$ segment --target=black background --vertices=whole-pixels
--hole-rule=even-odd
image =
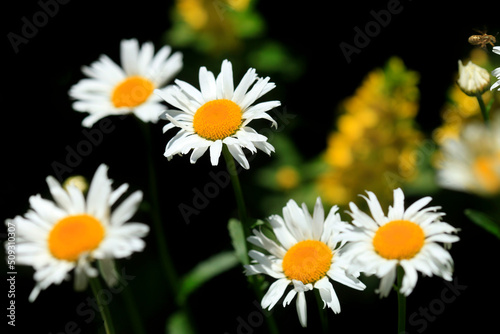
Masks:
[[[348,64],[338,45],[342,42],[353,44],[355,26],[362,28],[373,19],[369,12],[387,8],[388,1],[356,2],[280,2],[260,1],[258,7],[267,24],[267,36],[281,42],[306,65],[302,77],[292,80],[272,77],[278,88],[269,93],[269,99],[277,99],[298,117],[287,131],[305,157],[313,157],[325,149],[327,134],[335,119],[335,105],[345,97],[351,95],[368,71],[383,64],[392,55],[401,56],[407,67],[420,73],[420,110],[417,119],[422,130],[429,133],[441,123],[439,112],[457,69],[457,61],[466,57],[471,48],[466,41],[473,28],[488,27],[493,34],[498,31],[499,4],[493,1],[476,3],[401,1],[402,10]],[[1,94],[3,103],[2,160],[2,206],[4,218],[11,218],[28,210],[28,197],[39,192],[47,198],[46,176],[54,174],[53,161],[65,162],[67,145],[74,148],[83,138],[81,123],[84,115],[73,111],[67,93],[70,87],[83,77],[79,69],[105,53],[118,62],[120,39],[137,38],[141,43],[150,40],[160,47],[163,33],[172,26],[169,15],[172,1],[86,1],[74,0],[60,6],[57,11],[16,54],[6,35],[11,32],[21,34],[23,16],[29,19],[42,8],[36,1],[10,2],[4,4],[5,31],[3,35],[4,73]],[[440,302],[443,290],[447,288],[441,278],[420,278],[416,288],[408,299],[407,316],[431,305],[438,314],[426,323],[425,333],[452,333],[468,327],[477,332],[489,332],[497,326],[499,292],[496,273],[500,241],[468,222],[461,212],[469,205],[470,196],[442,190],[432,204],[443,206],[448,221],[461,229],[461,241],[452,248],[457,282],[466,287],[452,303]],[[220,171],[222,167],[211,168],[207,156],[192,166],[186,158],[175,157],[170,163],[163,156],[164,147],[171,135],[161,135],[162,124],[152,125],[154,159],[158,167],[158,183],[167,239],[180,274],[217,251],[231,249],[226,227],[227,219],[236,215],[231,189],[226,189],[200,214],[185,224],[177,208],[180,203],[192,200],[194,188],[209,181],[208,170]],[[75,321],[85,334],[96,332],[97,322],[88,323],[74,311],[88,296],[84,293],[74,293],[70,281],[43,291],[34,304],[28,303],[27,298],[33,286],[32,269],[19,266],[16,284],[16,327],[14,332],[60,333],[68,321]],[[246,320],[255,310],[254,297],[238,267],[212,280],[190,298],[190,303],[201,333],[238,333],[239,317]],[[134,189],[145,189],[147,185],[147,165],[143,148],[144,139],[136,121],[113,119],[114,130],[72,172],[90,177],[100,163],[107,163],[116,185],[127,182]],[[130,283],[149,333],[162,333],[166,318],[172,308],[156,257],[153,235],[148,235],[146,252],[134,254],[130,262],[121,262],[129,275],[137,276]],[[330,317],[331,332],[363,332],[367,330],[387,333],[396,332],[396,295],[380,301],[372,290],[363,293],[339,287],[337,291],[342,305],[342,313]],[[284,309],[278,304],[274,313],[283,331],[316,332],[318,320],[314,299],[308,300],[310,328],[302,330],[298,323],[294,303]],[[203,57],[188,50],[180,50],[185,52],[184,69],[179,78],[189,80],[183,72],[194,73],[204,64]],[[111,307],[117,326],[126,333],[127,319],[118,296]],[[255,169],[271,160],[260,153],[255,160]],[[241,174],[243,186],[252,189],[249,176],[253,170]],[[424,326],[420,323],[408,326],[408,332],[417,334]],[[7,286],[2,291],[2,308],[5,313]],[[258,326],[247,332],[266,333],[265,326]],[[251,206],[253,193],[245,193]],[[251,213],[258,218],[260,212],[255,207]],[[140,212],[136,220],[148,220]],[[218,68],[208,68],[218,73]]]

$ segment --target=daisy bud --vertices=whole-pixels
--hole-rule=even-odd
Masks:
[[[476,65],[470,61],[465,67],[459,59],[458,63],[459,67],[459,77],[457,83],[461,90],[466,94],[470,96],[476,96],[477,94],[481,94],[488,90],[490,82],[490,75],[488,71],[481,67]]]
[[[88,189],[88,183],[85,177],[84,177],[80,175],[76,175],[68,178],[64,181],[62,186],[67,191],[69,186],[74,186],[83,193],[85,193]]]

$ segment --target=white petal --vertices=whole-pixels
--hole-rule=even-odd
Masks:
[[[234,91],[233,74],[232,65],[230,61],[226,60],[224,60],[222,64],[221,73],[220,73],[222,89],[222,93],[221,98],[228,99],[232,99]]]
[[[297,291],[293,289],[291,290],[290,290],[286,296],[283,301],[283,307],[285,307],[290,304],[293,299],[297,293]]]
[[[128,184],[124,183],[126,184],[123,184],[112,192],[110,196],[108,204],[111,206],[128,190]]]
[[[113,212],[111,216],[111,225],[120,225],[124,223],[130,219],[134,215],[138,208],[142,200],[143,196],[141,191],[137,191],[132,194],[119,205]]]
[[[73,208],[72,203],[72,202],[68,193],[62,188],[60,184],[54,177],[50,176],[46,177],[46,181],[49,187],[50,192],[56,203],[66,211],[70,213],[72,213]]]
[[[109,208],[108,203],[109,197],[111,193],[111,181],[107,178],[107,174],[108,168],[105,164],[101,164],[96,171],[89,187],[87,198],[87,210],[88,214],[92,215],[99,219],[105,217]]]
[[[225,138],[223,142],[227,145],[229,151],[234,158],[243,168],[247,169],[251,168],[248,161],[243,151],[239,145],[237,144],[227,144],[228,140],[233,138]]]
[[[324,221],[324,210],[320,197],[318,197],[315,205],[312,220],[312,236],[314,240],[320,240],[323,231]]]
[[[339,300],[332,285],[327,276],[326,276],[315,283],[314,286],[317,290],[318,289],[321,297],[324,302],[324,307],[327,306],[332,309],[334,313],[340,313],[341,309]]]
[[[254,81],[256,80],[257,76],[255,69],[251,68],[246,72],[246,73],[236,88],[233,95],[232,101],[241,106],[242,101],[245,97],[247,91]]]
[[[138,74],[143,76],[147,78],[151,78],[154,74],[152,73],[148,73],[148,69],[154,55],[154,47],[152,43],[151,42],[147,42],[145,43],[144,43],[139,51],[137,61],[137,68]]]
[[[307,327],[307,306],[304,292],[298,292],[298,294],[296,304],[297,311],[299,319],[299,321],[302,327]]]
[[[334,263],[331,268],[328,272],[327,275],[333,280],[354,289],[359,290],[364,290],[366,287],[362,282],[355,277],[351,275],[348,275],[344,269],[340,268],[339,267],[338,263]]]
[[[292,235],[286,226],[285,222],[281,216],[277,215],[273,215],[268,218],[268,220],[272,227],[277,239],[285,249],[288,249],[298,242],[296,238]]]
[[[192,164],[196,163],[199,158],[206,152],[209,147],[210,146],[201,146],[203,147],[198,147],[194,149],[190,157],[190,161]]]
[[[362,196],[367,202],[368,205],[372,216],[374,219],[378,224],[378,225],[382,225],[387,222],[387,220],[376,196],[373,192],[367,191],[368,197]]]
[[[416,285],[418,277],[417,272],[410,262],[404,260],[400,262],[400,264],[404,269],[404,274],[401,287],[400,292],[406,296],[408,296],[413,290]]]
[[[393,207],[389,207],[388,216],[389,220],[394,220],[403,219],[404,213],[405,213],[404,208],[404,195],[400,187],[399,189],[394,189],[393,194]]]
[[[395,267],[386,274],[386,275],[381,278],[379,288],[377,292],[379,293],[381,297],[387,297],[391,290],[395,280],[396,276],[396,266],[393,266]]]
[[[404,214],[404,219],[406,220],[410,220],[410,221],[414,219],[414,214],[415,216],[418,212],[420,210],[429,203],[432,199],[431,197],[425,197],[418,200],[409,206],[406,210]]]
[[[209,101],[217,99],[216,92],[216,81],[214,76],[213,73],[207,70],[206,67],[201,67],[199,71],[199,78],[201,93],[203,97],[204,101]]]
[[[130,76],[138,74],[137,59],[139,51],[139,45],[137,39],[131,39],[129,40],[122,40],[120,48],[121,64],[126,74]]]
[[[282,278],[274,282],[269,288],[267,292],[264,296],[261,303],[262,308],[265,309],[271,310],[283,295],[286,289],[290,284],[290,280],[286,278]]]
[[[216,140],[210,147],[210,158],[212,166],[217,166],[219,161],[220,156],[222,151],[222,148],[223,144],[221,140]]]

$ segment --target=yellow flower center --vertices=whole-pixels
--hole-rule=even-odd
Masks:
[[[155,88],[154,84],[151,81],[140,76],[132,76],[127,78],[121,82],[117,85],[112,93],[111,100],[113,104],[116,108],[125,107],[135,107],[145,102],[153,92]]]
[[[487,192],[492,194],[498,192],[500,189],[500,176],[499,172],[500,168],[500,161],[499,157],[495,156],[484,156],[482,157],[478,157],[473,164],[473,169],[479,182]]]
[[[380,227],[375,234],[373,241],[373,245],[377,253],[381,256],[387,259],[396,259],[400,260],[413,258],[420,250],[424,244],[425,239],[425,235],[422,229],[419,225],[407,220],[394,220]]]
[[[297,243],[288,250],[283,259],[282,266],[284,272],[287,278],[300,281],[305,284],[316,282],[325,276],[331,266],[333,254],[330,248],[323,242],[315,240],[306,240]]]
[[[86,214],[67,216],[56,223],[50,233],[48,239],[48,246],[50,251],[54,257],[63,260],[72,261],[76,261],[81,254],[85,252],[91,251],[98,247],[104,237],[105,231],[102,225],[98,220],[91,216]]]
[[[194,130],[199,136],[212,141],[223,139],[234,134],[240,128],[242,121],[242,112],[240,107],[232,101],[227,99],[220,99],[207,102],[200,107],[196,112],[193,119],[193,126]]]

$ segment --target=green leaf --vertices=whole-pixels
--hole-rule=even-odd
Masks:
[[[183,311],[177,311],[170,316],[167,321],[166,326],[166,334],[193,334],[196,332],[191,325],[189,319],[188,315]]]
[[[242,264],[249,264],[247,252],[247,248],[243,226],[241,222],[237,219],[231,218],[228,223],[228,228],[232,243],[236,256]]]
[[[232,251],[226,251],[215,255],[201,262],[197,265],[188,273],[182,279],[178,293],[178,299],[180,304],[182,305],[191,293],[192,293],[206,282],[218,275],[234,267],[239,263],[238,259]]]
[[[470,209],[466,209],[465,213],[468,217],[470,219],[475,223],[483,228],[490,233],[494,235],[498,238],[500,239],[500,225],[499,225],[493,221],[490,217],[483,213],[475,210]]]

